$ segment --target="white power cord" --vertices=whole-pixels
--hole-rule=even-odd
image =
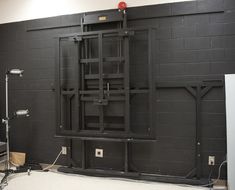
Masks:
[[[50,165],[44,168],[43,171],[47,170],[53,167],[54,166],[61,155],[62,153],[62,149],[57,156],[54,162]]]
[[[205,187],[213,185],[219,181],[221,176],[221,169],[224,164],[227,163],[227,160],[226,160],[222,162],[219,167],[218,176],[216,180],[208,184],[202,185],[202,187]]]

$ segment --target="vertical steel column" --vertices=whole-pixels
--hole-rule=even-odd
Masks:
[[[127,27],[127,12],[123,13],[123,28],[126,29]]]
[[[121,62],[122,54],[122,39],[121,36],[118,40],[117,49],[117,55],[120,59],[120,61],[118,61],[118,62],[117,65],[118,63],[117,68],[117,74],[121,73],[120,72],[120,65],[123,63]],[[119,29],[121,29],[122,25],[121,27],[121,23],[119,23]]]
[[[129,46],[129,36],[127,35],[128,36],[124,36],[124,61],[124,81],[125,99],[125,130],[128,134],[130,131],[130,77],[129,79],[130,75],[129,69],[130,69]],[[125,172],[128,172],[129,170],[129,143],[127,142],[125,142],[125,164],[124,168]],[[127,15],[128,14],[124,13],[123,26],[124,29],[128,28],[127,27]],[[127,33],[127,30],[126,31]]]
[[[66,139],[65,142],[66,140],[67,152],[67,162],[70,167],[74,166],[73,165],[71,161],[73,159],[72,150],[73,143],[72,139]]]
[[[85,89],[85,74],[84,72],[85,68],[83,63],[81,64],[80,65],[80,88],[83,92]],[[80,109],[81,115],[80,113],[81,117],[81,126],[82,130],[85,130],[85,105],[84,101],[82,101],[80,100],[81,110]],[[82,57],[87,57],[86,53],[88,52],[85,51],[86,47],[86,39],[82,42],[81,47],[81,53]],[[80,98],[81,100],[81,96],[84,96],[85,95],[80,95],[79,100]]]
[[[125,144],[125,158],[124,162],[125,160],[124,167],[124,171],[127,172],[129,171],[129,143],[128,142],[124,142]]]
[[[82,169],[86,169],[86,141],[85,140],[81,140],[82,150]]]
[[[153,126],[153,93],[154,86],[153,79],[153,70],[152,66],[153,60],[153,46],[155,38],[154,31],[153,33],[152,29],[149,29],[148,32],[148,73],[149,97],[149,126],[148,130],[149,134],[153,134],[154,127]]]
[[[202,154],[201,153],[201,86],[199,85],[197,85],[196,90],[196,169],[197,167],[196,174],[197,178],[200,179],[201,177],[201,172],[202,168],[201,159]]]
[[[80,71],[80,54],[81,56],[80,47],[81,43],[79,40],[77,43],[77,54],[76,59],[77,61],[75,70],[76,74],[75,75],[76,79],[74,80],[76,80],[75,93],[75,102],[77,113],[77,120],[78,118],[77,125],[77,132],[79,132],[81,128],[80,123],[80,97],[79,93],[80,85],[80,75],[79,77]]]
[[[84,71],[85,69],[84,64],[80,64],[80,72],[79,74],[81,75],[80,80],[80,88],[83,92],[85,89],[85,71]],[[80,103],[81,109],[80,107],[81,126],[82,130],[85,130],[85,103],[86,102],[82,101]],[[80,46],[81,52],[80,51],[81,55],[82,58],[86,58],[86,60],[88,55],[87,50],[87,42],[88,44],[87,40],[89,39],[85,39],[81,42]],[[82,32],[86,32],[88,27],[84,26],[83,22],[84,20],[82,16],[81,21],[81,30]],[[79,95],[79,99],[82,98],[80,97],[85,95]]]
[[[99,57],[99,100],[98,100],[101,105],[99,107],[99,123],[100,131],[103,132],[104,130],[104,109],[102,103],[104,96],[104,92],[103,87],[104,89],[103,82],[103,37],[102,33],[99,33],[98,37],[98,41]]]
[[[130,83],[129,74],[130,76],[129,69],[129,36],[127,35],[125,36],[124,37],[124,70],[124,82],[125,100],[125,130],[128,134],[130,131]],[[126,32],[128,32],[127,30]]]
[[[60,78],[60,38],[57,38],[55,44],[56,48],[55,63],[55,81],[56,97],[56,111],[57,109],[56,118],[56,133],[59,134],[62,128],[61,121],[61,95]]]
[[[124,81],[125,99],[125,130],[128,134],[130,131],[130,77],[130,71],[129,73],[130,68],[129,47],[129,36],[127,35],[128,36],[124,36],[124,65]],[[129,171],[129,143],[127,142],[125,142],[125,160],[124,171],[127,172]],[[127,27],[127,17],[126,13],[124,13],[123,28],[126,29]],[[120,50],[121,52],[121,47]],[[127,33],[127,30],[126,31]]]
[[[74,95],[68,95],[65,97],[66,101],[66,110],[65,108],[66,112],[66,120],[64,128],[64,130],[72,130],[72,107],[71,100],[73,96]]]
[[[129,37],[127,27],[127,14],[123,12],[123,27],[125,34],[123,37],[124,55],[124,82],[125,100],[125,121],[124,119],[125,125],[125,132],[128,133],[130,132],[130,83],[129,74],[130,76],[129,69]],[[121,52],[121,49],[120,50]]]
[[[196,176],[199,180],[201,178],[202,164],[202,160],[201,155],[202,157],[201,150],[201,108],[202,90],[202,86],[199,84],[198,83],[195,90],[191,87],[187,86],[185,87],[191,95],[195,98],[196,108],[196,121],[195,138],[195,149],[196,147],[195,154],[195,160]]]

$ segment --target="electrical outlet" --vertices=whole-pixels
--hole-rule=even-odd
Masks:
[[[215,165],[215,156],[209,156],[208,159],[208,165]]]
[[[102,158],[103,158],[103,149],[95,149],[95,157]]]
[[[62,154],[65,155],[67,154],[67,147],[63,146],[62,147]]]

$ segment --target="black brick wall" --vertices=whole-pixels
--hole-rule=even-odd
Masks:
[[[31,112],[30,118],[13,121],[11,131],[11,149],[15,151],[27,151],[29,160],[40,162],[52,162],[60,150],[60,146],[64,144],[63,139],[54,138],[55,132],[55,95],[52,89],[54,82],[54,70],[55,56],[54,37],[60,34],[80,32],[80,14],[71,15],[0,25],[0,102],[0,116],[4,118],[4,73],[7,68],[19,67],[25,70],[24,78],[10,78],[10,111],[20,108],[29,108]],[[199,0],[195,1],[161,5],[130,8],[128,12],[129,26],[152,26],[156,28],[155,51],[156,59],[154,63],[154,75],[155,81],[199,81],[207,79],[223,79],[223,75],[227,73],[235,73],[235,0]],[[157,143],[138,143],[132,145],[132,167],[141,171],[163,174],[184,176],[194,167],[195,107],[195,102],[191,95],[183,89],[157,89],[154,104],[155,123]],[[212,89],[204,98],[202,102],[202,124],[203,176],[207,177],[210,170],[207,164],[208,155],[216,155],[216,168],[223,159],[226,153],[226,134],[224,98],[224,89]],[[89,142],[88,148],[89,167],[104,167],[120,169],[123,159],[123,147],[118,143]],[[93,147],[103,147],[108,154],[103,160],[98,160],[93,157]],[[81,157],[80,152],[81,148],[79,141],[74,141],[76,161],[80,164]],[[141,60],[137,54],[134,59]],[[63,157],[60,163],[65,163]]]

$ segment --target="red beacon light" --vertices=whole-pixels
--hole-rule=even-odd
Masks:
[[[126,2],[122,1],[120,3],[119,1],[118,7],[119,11],[123,11],[125,14],[125,11],[127,7],[127,6]]]

